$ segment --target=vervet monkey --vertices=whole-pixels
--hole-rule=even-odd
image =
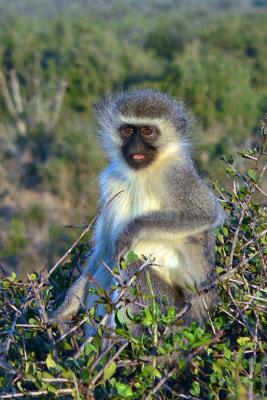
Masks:
[[[153,257],[155,262],[150,271],[157,296],[164,295],[168,298],[170,304],[181,307],[182,302],[188,302],[192,304],[184,319],[185,324],[195,320],[203,321],[207,316],[207,310],[212,309],[216,295],[213,290],[199,297],[190,287],[199,290],[215,280],[213,229],[223,223],[224,213],[218,201],[212,192],[203,182],[196,171],[190,153],[191,134],[194,127],[193,121],[182,103],[161,92],[150,89],[137,89],[108,97],[97,107],[97,117],[100,127],[100,140],[110,163],[100,177],[100,195],[99,206],[100,212],[94,232],[94,249],[87,266],[80,277],[69,290],[63,303],[54,314],[56,320],[68,320],[78,312],[81,305],[86,303],[89,309],[97,298],[88,292],[88,271],[92,274],[101,287],[108,290],[114,283],[112,275],[102,264],[102,259],[111,269],[117,265],[121,257],[125,257],[130,250],[140,256]],[[141,285],[146,292],[146,282],[143,278]]]

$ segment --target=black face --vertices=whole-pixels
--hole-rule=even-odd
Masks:
[[[157,152],[156,141],[160,133],[159,129],[154,126],[147,126],[127,125],[120,126],[119,132],[121,137],[123,141],[122,148],[122,152],[124,157],[127,162],[132,168],[137,169],[143,168],[147,166],[156,158]]]

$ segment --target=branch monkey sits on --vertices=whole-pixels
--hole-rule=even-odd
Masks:
[[[207,311],[212,309],[216,295],[214,289],[198,297],[189,287],[201,288],[215,281],[213,229],[223,223],[224,213],[218,201],[210,189],[204,184],[196,171],[190,155],[190,138],[193,128],[193,123],[182,102],[177,101],[166,94],[150,89],[139,89],[107,97],[97,108],[97,116],[100,127],[100,138],[110,164],[100,176],[100,196],[99,205],[100,213],[94,232],[94,249],[87,266],[80,277],[69,290],[63,303],[54,313],[53,318],[59,321],[71,319],[79,310],[81,304],[86,304],[89,310],[96,300],[94,295],[88,294],[88,271],[92,274],[101,287],[108,289],[114,284],[113,277],[102,264],[102,259],[109,267],[114,268],[122,257],[132,250],[138,255],[153,256],[156,264],[151,267],[151,278],[157,295],[165,295],[171,305],[181,307],[181,302],[191,302],[192,306],[185,316],[184,322],[189,323],[194,320],[203,321],[207,316]],[[147,291],[145,278],[141,282],[142,289]],[[93,332],[89,328],[88,335]]]

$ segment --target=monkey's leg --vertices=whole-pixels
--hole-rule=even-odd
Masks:
[[[138,273],[133,285],[136,288],[135,295],[128,294],[128,299],[130,302],[121,309],[128,326],[132,332],[133,335],[139,337],[144,333],[145,329],[140,323],[135,323],[127,317],[126,309],[133,315],[137,314],[138,315],[144,307],[149,306],[155,301],[159,306],[162,313],[167,313],[170,306],[175,306],[177,311],[177,316],[180,310],[184,307],[184,298],[182,292],[182,290],[167,283],[151,266],[144,271]],[[143,263],[141,260],[130,265],[128,265],[126,273],[128,279],[135,274]],[[182,325],[182,318],[177,318],[177,328]],[[176,332],[176,324],[172,329]]]
[[[193,294],[188,292],[184,293],[185,302],[186,301],[191,304],[190,308],[184,316],[183,318],[185,325],[190,325],[192,322],[197,321],[202,325],[212,314],[219,302],[218,290],[216,289],[211,289],[206,293],[197,294],[191,295]]]
[[[65,298],[63,302],[52,314],[49,321],[53,324],[61,323],[64,321],[69,321],[78,314],[81,307],[86,308],[86,302],[90,278],[98,267],[99,261],[99,254],[100,253],[96,252],[91,255],[87,265],[83,271],[81,276],[76,280],[68,290],[66,294]]]
[[[195,321],[204,322],[208,318],[210,313],[215,309],[219,301],[219,293],[217,287],[213,287],[216,280],[215,261],[214,249],[215,243],[215,239],[211,232],[209,231],[195,237],[188,237],[186,244],[187,251],[190,256],[190,268],[194,271],[196,279],[195,284],[197,290],[197,294],[185,287],[183,291],[184,293],[185,300],[191,303],[191,307],[185,317],[185,323],[189,324]],[[207,289],[204,292],[203,289]]]

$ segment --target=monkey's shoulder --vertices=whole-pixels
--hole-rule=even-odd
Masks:
[[[208,198],[212,198],[214,197],[211,190],[203,181],[195,169],[191,164],[186,165],[186,164],[181,165],[177,163],[170,168],[166,171],[165,180],[165,185],[168,195],[173,199],[181,199],[184,203],[190,202],[201,201],[203,196],[203,201],[207,201]]]
[[[189,191],[190,189],[193,190],[198,186],[203,184],[203,182],[192,163],[175,163],[169,167],[171,168],[166,169],[165,177],[166,181],[166,184],[182,190],[186,189]]]

